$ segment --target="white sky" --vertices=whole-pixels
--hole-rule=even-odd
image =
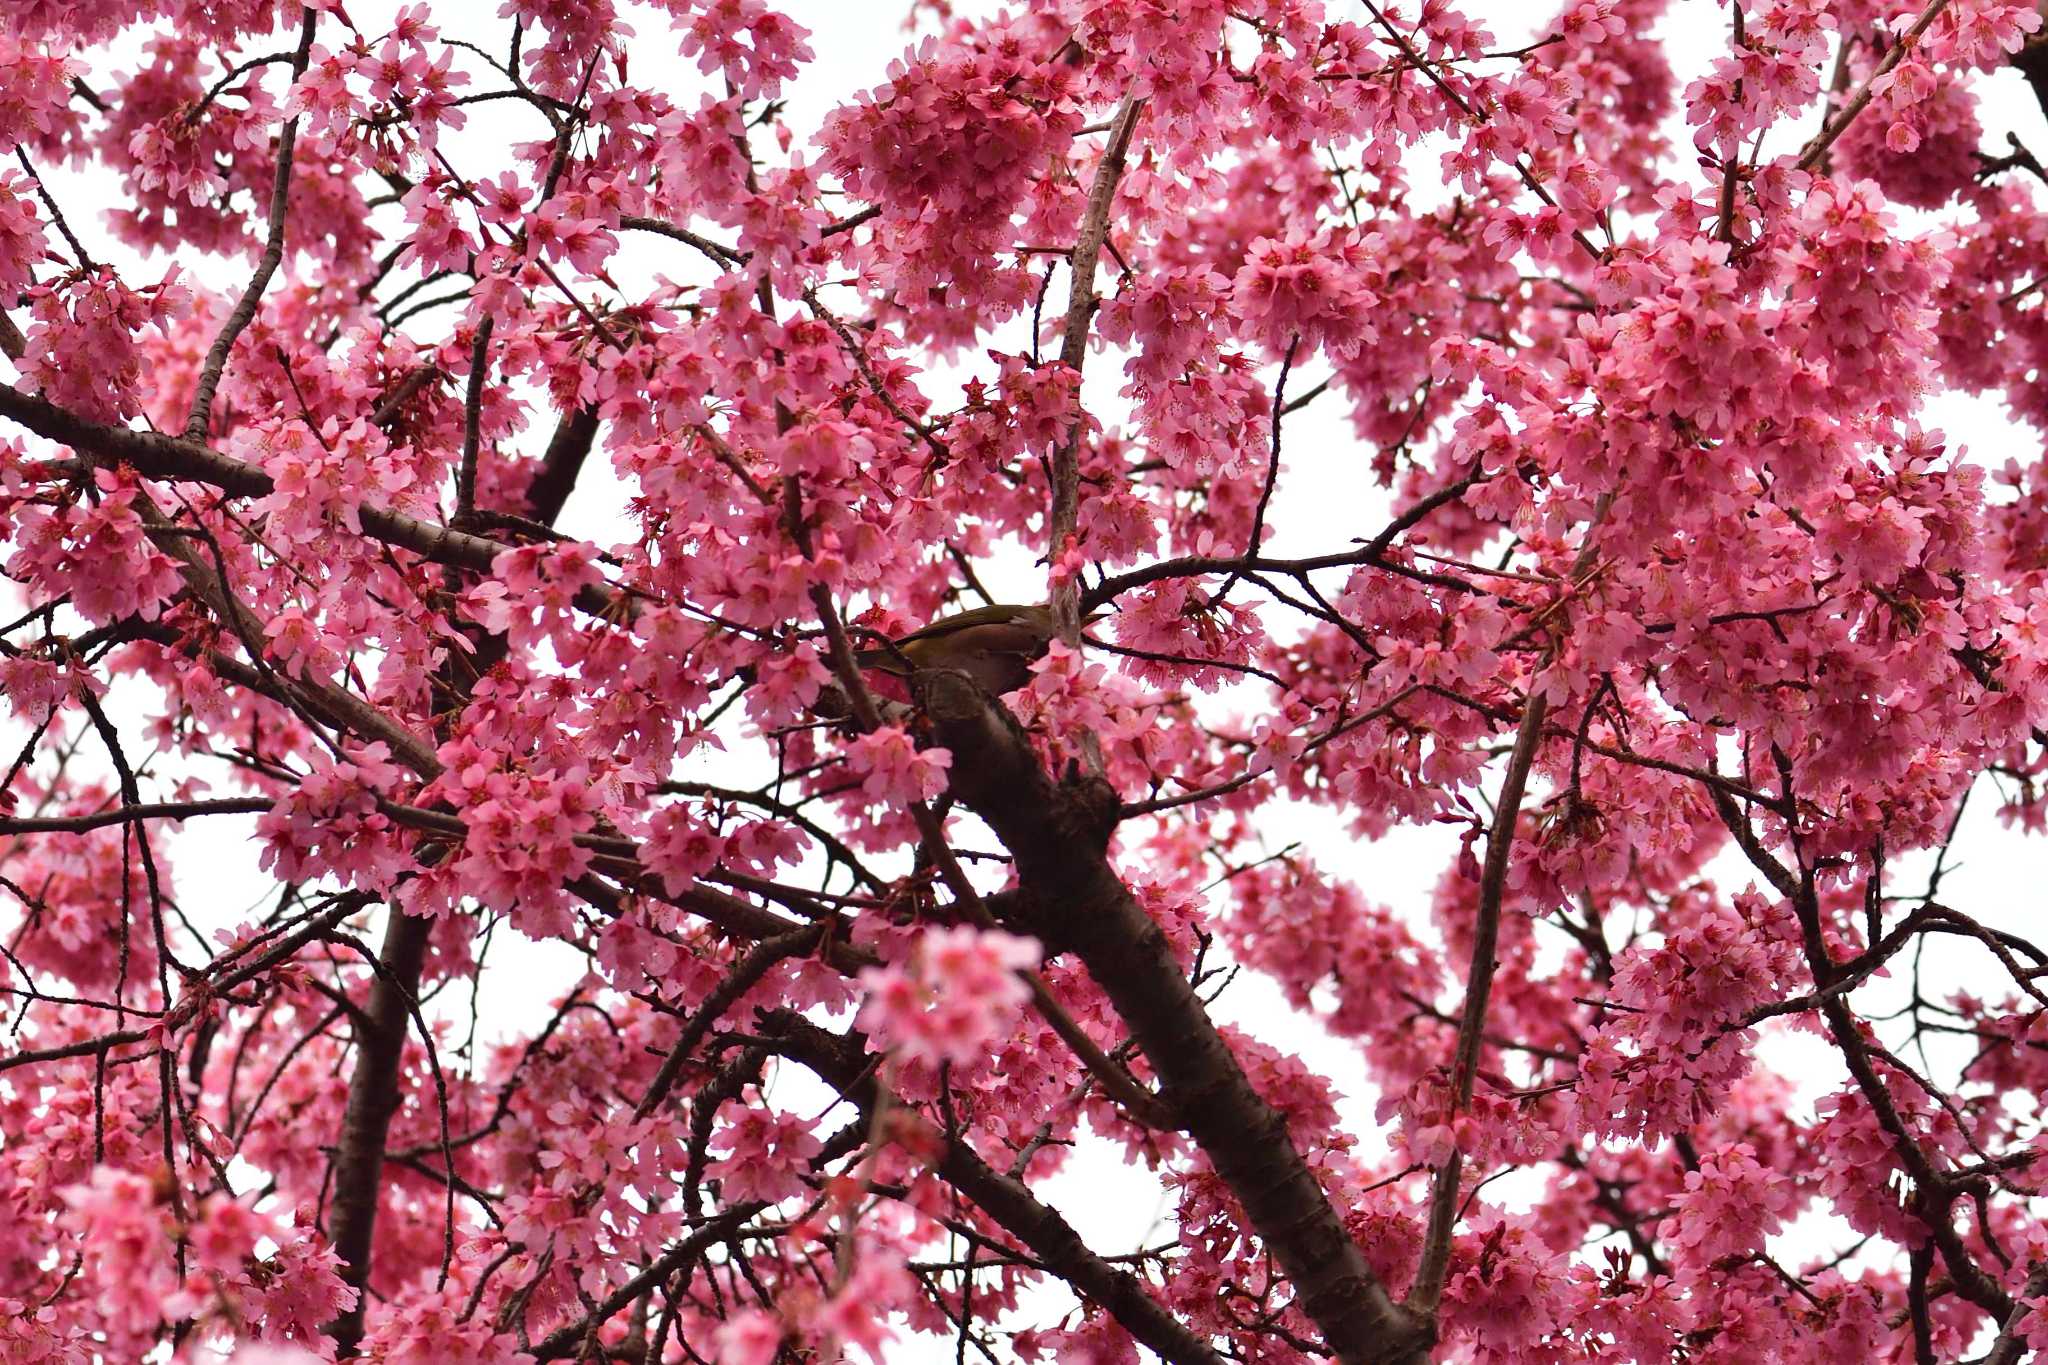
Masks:
[[[1375,532],[1385,521],[1385,499],[1366,479],[1367,450],[1352,437],[1341,403],[1326,399],[1288,419],[1285,474],[1271,517],[1273,554],[1319,552]],[[801,147],[828,110],[853,92],[877,85],[906,42],[899,0],[783,0],[778,7],[809,28],[818,59],[787,92],[787,118]],[[1426,919],[1431,888],[1455,847],[1456,831],[1440,826],[1400,831],[1372,844],[1356,842],[1330,810],[1291,806],[1273,816],[1274,847],[1299,840],[1328,873],[1352,877],[1371,898]],[[2048,884],[2048,843],[2021,840],[1999,828],[1988,792],[1980,792],[1965,822],[1944,899],[1985,919],[2019,929],[2036,917],[2038,888]],[[175,838],[170,859],[180,900],[201,925],[236,922],[275,886],[256,866],[249,819],[210,817]],[[1167,1208],[1155,1182],[1116,1163],[1113,1153],[1083,1148],[1062,1175],[1040,1188],[1100,1250],[1121,1251],[1146,1241]],[[1245,973],[1222,999],[1219,1016],[1302,1056],[1345,1094],[1344,1111],[1367,1152],[1380,1150],[1372,1093],[1354,1051],[1290,1012],[1270,984]],[[521,1037],[547,1016],[551,1001],[582,973],[581,958],[560,945],[535,945],[502,925],[495,936],[481,1004],[486,1038]],[[2001,403],[1950,395],[1929,402],[1925,421],[1991,464],[2038,455],[2038,435],[2006,418]],[[1985,86],[1986,147],[1999,147],[2008,128],[2038,150],[2048,151],[2048,129],[2021,78],[2006,71]],[[1678,0],[1667,23],[1676,60],[1705,61],[1726,48],[1726,10],[1708,0]],[[656,86],[694,87],[697,74],[643,9],[632,54],[634,79]],[[92,210],[116,191],[110,178],[54,174],[51,182],[95,255],[124,259]],[[602,485],[578,490],[563,521],[564,530],[603,542],[624,538],[619,489]],[[625,235],[623,278],[702,276],[686,249],[643,234]],[[490,140],[535,135],[489,105],[450,148],[456,165],[472,175],[491,170]],[[1809,1080],[1808,1097],[1835,1088],[1841,1072],[1827,1049],[1811,1039],[1773,1040],[1766,1055]],[[1493,17],[1502,47],[1527,39],[1554,8],[1509,0],[1480,0],[1463,8]],[[983,574],[999,597],[1033,601],[1042,594],[1041,574],[1020,556]],[[1098,412],[1115,412],[1120,359],[1098,354],[1090,363],[1089,397]],[[1984,968],[1965,948],[1930,948],[1930,980],[1960,981]],[[373,33],[395,6],[386,0],[353,0],[348,9],[362,29]],[[433,4],[434,19],[452,30],[496,5]],[[1790,1235],[1792,1257],[1827,1235],[1823,1220],[1811,1219]],[[1420,148],[1411,162],[1419,192],[1434,181],[1434,150]],[[897,1349],[892,1360],[952,1359],[950,1342],[924,1350]],[[1714,869],[1731,892],[1753,879],[1726,858]],[[804,1088],[788,1084],[776,1098],[811,1112]],[[194,274],[220,283],[240,276],[217,263]],[[1295,380],[1303,392],[1322,372],[1309,364]],[[450,1000],[450,1017],[466,1022],[467,1000]],[[1345,19],[1355,7],[1332,0],[1328,17]],[[1896,873],[1898,890],[1917,884],[1914,870]],[[492,19],[486,28],[494,48],[503,23]],[[927,391],[943,403],[947,395],[936,378]],[[1680,66],[1680,87],[1696,73]]]

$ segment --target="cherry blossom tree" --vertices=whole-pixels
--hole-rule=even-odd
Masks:
[[[1573,0],[1501,38],[1452,0],[1018,0],[1003,14],[918,5],[905,55],[800,136],[785,101],[832,64],[770,0],[534,0],[389,8],[339,0],[8,0],[0,28],[0,493],[7,771],[0,808],[0,1360],[962,1362],[2015,1362],[2048,1343],[2048,1246],[2036,1159],[2048,1080],[2048,949],[2026,910],[1955,897],[1951,855],[1971,802],[2032,837],[2048,826],[2048,168],[1983,117],[1985,89],[2048,79],[2039,14],[2018,0],[1722,0],[1708,51],[1665,41],[1662,0]],[[1049,604],[1029,683],[997,699],[944,657],[863,673],[917,626],[1000,598]],[[1169,1217],[1137,1247],[1084,1236],[1055,1178],[1091,1151],[1165,1192]],[[581,978],[498,1043],[461,1006],[522,990],[489,951],[512,933],[574,955]],[[2011,448],[1972,457],[1926,423],[1943,394],[2004,403]],[[1445,850],[1428,903],[1388,903],[1380,844],[1409,829]],[[253,910],[220,905],[220,850],[241,847],[271,889]],[[1371,1082],[1364,1112],[1296,1044],[1322,1030]],[[561,530],[572,498],[622,506],[611,535]],[[1246,979],[1291,1005],[1292,1023],[1229,1013]],[[1343,839],[1290,838],[1311,812]]]

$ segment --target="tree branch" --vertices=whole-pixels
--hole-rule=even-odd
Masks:
[[[1497,966],[1497,941],[1506,881],[1528,777],[1542,737],[1549,701],[1539,682],[1562,648],[1555,643],[1528,683],[1524,711],[1490,827],[1452,1077],[1453,1112],[1467,1109],[1472,1099],[1492,982]],[[1454,1148],[1433,1180],[1427,1232],[1406,1307],[1433,1318],[1443,1289],[1458,1212],[1462,1153]],[[1595,535],[1611,504],[1612,494],[1600,496],[1570,575],[1574,586],[1593,563]]]
[[[238,496],[258,499],[274,491],[274,483],[264,470],[191,439],[112,426],[82,418],[39,397],[0,383],[0,415],[38,435],[104,459],[129,466],[147,478],[202,483]],[[358,511],[364,534],[444,566],[488,573],[496,556],[511,547],[499,541],[365,504]],[[615,620],[630,618],[635,609],[632,596],[605,585],[590,585],[578,591],[574,604],[586,613]]]
[[[1067,437],[1056,450],[1053,463],[1047,557],[1055,572],[1051,600],[1061,639],[1071,647],[1079,647],[1081,615],[1078,578],[1059,575],[1058,568],[1066,543],[1077,529],[1079,509],[1079,452],[1085,426],[1077,381],[1083,370],[1096,300],[1095,277],[1114,199],[1144,100],[1127,97],[1116,118],[1111,136],[1098,167],[1070,260],[1070,296],[1065,321],[1060,359],[1076,375],[1075,416]]]
[[[0,819],[0,836],[55,832],[80,833],[99,828],[154,819],[178,820],[207,814],[257,814],[270,810],[275,803],[271,798],[255,797],[129,805],[82,815]]]
[[[1989,1353],[1983,1359],[1980,1365],[2020,1365],[2027,1343],[2022,1333],[2024,1321],[2032,1313],[2040,1309],[2040,1301],[2048,1292],[2048,1264],[2042,1264],[2032,1271],[2016,1298]]]
[[[266,247],[242,294],[210,348],[201,369],[184,433],[189,440],[203,440],[209,430],[213,400],[236,340],[253,319],[267,286],[282,260],[292,170],[299,118],[289,119],[280,135],[269,209]],[[319,12],[309,7],[303,17],[299,43],[290,60],[294,82],[304,74]]]
[[[1951,0],[1931,0],[1910,28],[1894,43],[1876,69],[1869,74],[1849,102],[1834,119],[1827,124],[1802,153],[1797,163],[1797,169],[1808,172],[1820,165],[1832,145],[1867,106],[1874,95],[1876,82],[1890,73],[1916,44],[1919,38],[1948,5]]]
[[[359,1292],[354,1306],[323,1327],[322,1331],[334,1341],[338,1358],[354,1357],[361,1341],[368,1298],[371,1245],[381,1195],[385,1138],[399,1099],[398,1074],[414,1001],[408,995],[418,981],[434,920],[395,909],[389,915],[380,961],[365,1012],[367,1020],[357,1039],[357,1053],[333,1164],[333,1197],[329,1209],[328,1236],[343,1266],[342,1279]]]
[[[529,487],[527,498],[527,514],[534,520],[550,526],[556,521],[575,486],[598,433],[600,423],[596,410],[590,407],[577,407],[561,419]]]
[[[988,1166],[965,1140],[936,1130],[930,1135],[941,1142],[937,1173],[1037,1256],[1051,1272],[1109,1312],[1132,1337],[1172,1365],[1222,1365],[1222,1357],[1161,1305],[1137,1278],[1100,1258],[1058,1212],[1040,1201],[1025,1184]],[[777,1050],[809,1067],[871,1118],[878,1109],[895,1115],[912,1112],[903,1100],[885,1091],[876,1077],[872,1056],[855,1040],[825,1031],[791,1011],[774,1011],[763,1019],[775,1036]]]
[[[1162,1097],[1198,1142],[1295,1288],[1303,1311],[1315,1322],[1338,1360],[1348,1365],[1385,1361],[1426,1346],[1432,1330],[1395,1303],[1373,1274],[1304,1159],[1288,1137],[1285,1119],[1259,1095],[1176,963],[1163,932],[1110,868],[1103,850],[1119,804],[1105,782],[1077,776],[1057,785],[1043,770],[1023,731],[962,674],[928,670],[912,677],[939,743],[952,752],[951,791],[988,823],[1015,857],[1027,927],[1051,947],[1075,951],[1115,1006],[1159,1078]]]

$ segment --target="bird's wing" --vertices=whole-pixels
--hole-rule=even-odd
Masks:
[[[1045,636],[1027,624],[1011,622],[990,622],[903,641],[899,646],[918,666],[931,666],[949,659],[962,660],[975,656],[1009,656],[1032,658],[1043,652],[1047,643]]]
[[[1027,613],[1032,609],[1008,605],[998,604],[974,609],[939,618],[899,638],[898,644],[948,635],[959,631],[989,626],[1013,626],[1026,621],[1025,629],[1029,629]]]

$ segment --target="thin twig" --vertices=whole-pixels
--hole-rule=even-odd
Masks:
[[[1951,0],[1931,0],[1910,28],[1893,44],[1883,60],[1867,77],[1841,113],[1821,131],[1802,153],[1797,163],[1797,170],[1808,171],[1819,165],[1832,145],[1871,101],[1878,81],[1889,74],[1916,44],[1918,39],[1949,4]]]
[[[1145,101],[1127,97],[1117,117],[1117,125],[1099,163],[1070,260],[1070,295],[1062,339],[1061,362],[1078,377],[1082,373],[1096,300],[1095,277],[1115,195]],[[1060,573],[1066,543],[1077,530],[1079,511],[1079,451],[1085,424],[1076,389],[1076,412],[1067,435],[1054,453],[1047,556],[1054,575],[1051,600],[1061,639],[1070,647],[1079,647],[1082,614],[1078,578]]]
[[[200,373],[184,432],[187,440],[204,440],[210,426],[213,400],[235,342],[253,319],[269,283],[282,261],[288,213],[289,194],[299,118],[293,117],[280,135],[269,207],[269,220],[266,247],[240,298],[210,348]],[[304,74],[319,12],[309,8],[303,17],[299,44],[291,59],[294,82]]]
[[[1452,1075],[1452,1105],[1457,1112],[1468,1107],[1473,1094],[1492,980],[1497,967],[1496,948],[1511,854],[1527,780],[1542,736],[1548,707],[1547,696],[1538,684],[1562,647],[1559,642],[1529,680],[1522,720],[1496,805],[1482,873],[1472,949]],[[1452,1235],[1457,1217],[1462,1153],[1454,1149],[1437,1173],[1432,1189],[1428,1225],[1421,1258],[1406,1306],[1427,1316],[1435,1314],[1448,1270]],[[1597,531],[1611,503],[1612,494],[1604,494],[1597,504],[1571,574],[1575,582],[1593,563]]]

